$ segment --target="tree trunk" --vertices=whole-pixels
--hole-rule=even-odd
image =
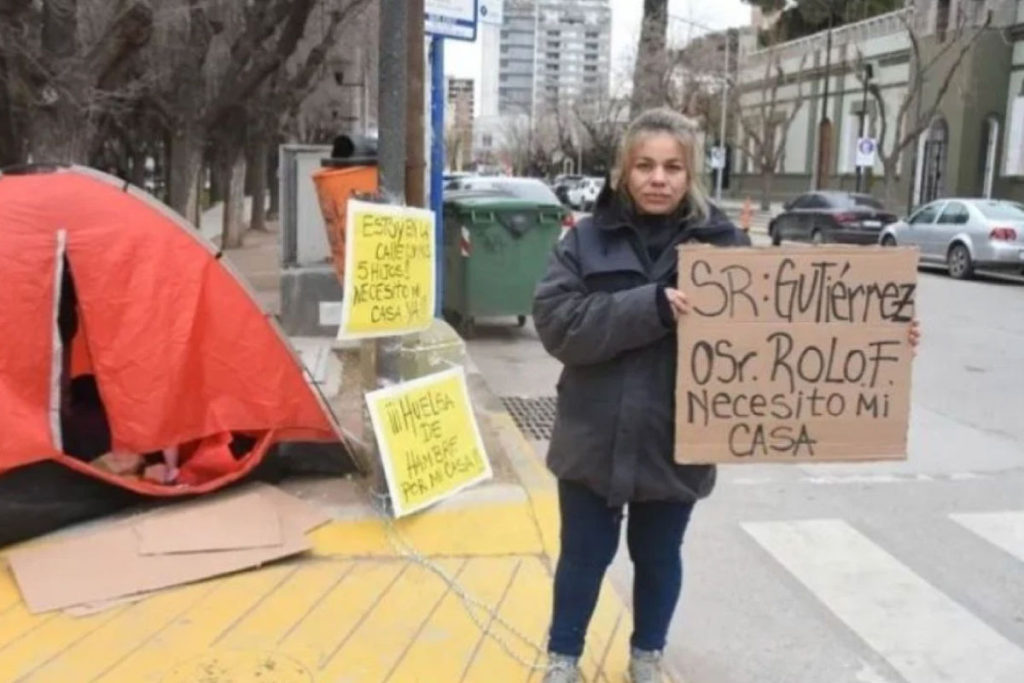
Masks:
[[[229,180],[230,166],[230,161],[227,157],[228,152],[219,144],[214,146],[213,150],[209,156],[208,162],[210,167],[210,195],[209,199],[211,205],[224,201],[227,193],[227,187]]]
[[[769,211],[770,209],[774,176],[773,170],[767,165],[761,164],[761,192],[760,209],[763,211]]]
[[[643,18],[633,76],[633,90],[630,113],[631,118],[635,117],[644,110],[665,104],[665,78],[667,65],[666,44],[668,20],[668,0],[644,0]]]
[[[266,137],[261,135],[250,147],[252,154],[252,162],[251,173],[246,174],[252,179],[251,195],[252,199],[252,206],[250,226],[250,230],[266,231],[266,204],[268,169],[268,159],[269,153]]]
[[[246,171],[245,152],[240,146],[231,153],[226,196],[224,202],[224,216],[221,241],[221,249],[241,247],[244,230],[244,190]]]
[[[69,102],[67,94],[61,93],[57,102],[51,106],[37,107],[30,116],[30,151],[34,161],[42,163],[86,163],[89,149],[89,131],[91,126]]]
[[[145,164],[147,156],[147,151],[145,147],[141,146],[137,146],[131,149],[131,167],[130,182],[138,187],[145,187],[146,175],[146,169]]]
[[[18,129],[18,117],[15,111],[15,102],[8,85],[10,76],[10,68],[9,63],[3,52],[0,52],[0,167],[23,162],[23,147]],[[6,35],[5,27],[0,27],[0,40],[9,45],[13,40]]]
[[[198,180],[203,158],[202,147],[203,141],[197,126],[186,125],[178,130],[172,135],[170,143],[170,162],[168,176],[169,190],[168,194],[170,207],[191,221],[196,221],[198,206]]]
[[[890,160],[883,159],[884,176],[883,179],[884,203],[887,209],[898,214],[902,213],[898,196],[897,197],[898,181],[898,177],[896,171],[896,159],[894,154],[894,158]]]
[[[280,215],[280,192],[278,172],[279,158],[279,150],[276,144],[270,143],[268,152],[269,154],[267,174],[270,198],[270,206],[267,215],[267,220],[278,220]]]

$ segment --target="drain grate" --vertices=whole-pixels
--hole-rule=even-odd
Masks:
[[[556,412],[556,397],[528,397],[506,396],[500,398],[505,408],[511,415],[519,429],[529,438],[536,440],[550,440]]]

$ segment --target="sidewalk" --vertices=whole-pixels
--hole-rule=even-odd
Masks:
[[[0,680],[38,681],[290,682],[295,681],[539,681],[550,614],[552,573],[558,550],[557,492],[553,480],[475,367],[466,367],[474,406],[496,477],[419,514],[393,522],[379,514],[360,482],[352,480],[293,480],[281,487],[328,509],[334,521],[313,533],[313,554],[252,571],[171,590],[88,617],[76,618],[61,613],[29,615],[8,572],[0,573]],[[628,655],[631,620],[626,605],[606,582],[592,624],[582,666],[587,681],[623,681]],[[248,276],[262,303],[272,307],[276,297],[278,233],[247,233],[244,247],[226,252],[226,259]]]

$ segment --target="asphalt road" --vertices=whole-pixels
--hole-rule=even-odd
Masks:
[[[722,467],[716,492],[697,507],[684,547],[685,588],[665,656],[687,683],[1017,683],[1024,681],[1024,283],[1018,280],[987,278],[960,283],[938,273],[921,272],[917,302],[924,335],[913,373],[908,461],[846,465],[746,465]],[[531,326],[521,329],[501,320],[481,323],[468,349],[498,395],[553,396],[559,364],[545,355]],[[623,544],[611,572],[620,590],[631,590],[630,564]]]

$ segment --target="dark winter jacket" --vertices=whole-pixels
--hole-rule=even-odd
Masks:
[[[716,474],[712,466],[679,466],[673,462],[677,337],[663,288],[675,285],[677,277],[677,246],[691,241],[726,246],[749,245],[749,239],[715,207],[703,223],[680,217],[670,227],[676,234],[653,264],[636,226],[638,221],[614,192],[603,192],[592,216],[567,233],[554,250],[545,276],[537,287],[533,308],[535,324],[546,350],[565,365],[558,383],[557,413],[547,464],[557,477],[586,485],[615,506],[631,501],[659,500],[692,501],[710,494]]]

